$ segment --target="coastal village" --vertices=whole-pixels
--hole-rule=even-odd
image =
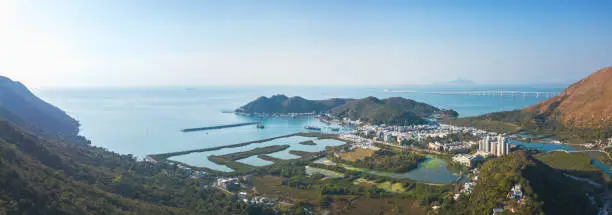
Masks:
[[[532,187],[521,174],[527,163],[558,161],[563,154],[540,153],[535,150],[520,150],[527,146],[523,142],[531,142],[534,138],[553,145],[562,143],[546,136],[501,129],[512,133],[494,132],[468,126],[458,126],[446,120],[456,117],[456,112],[435,107],[398,97],[383,99],[371,97],[356,99],[307,100],[300,97],[288,97],[281,94],[269,98],[262,97],[236,110],[236,114],[252,117],[308,117],[302,132],[223,146],[154,155],[147,158],[148,162],[164,162],[173,165],[195,180],[204,178],[209,185],[230,195],[233,199],[255,207],[276,211],[280,208],[298,208],[302,214],[330,213],[330,202],[343,202],[355,208],[354,199],[345,199],[355,194],[370,201],[374,195],[381,199],[408,195],[412,192],[425,192],[411,197],[420,201],[420,207],[427,207],[428,212],[445,214],[449,204],[463,204],[480,195],[479,189],[494,189],[498,198],[504,197],[504,201],[496,201],[495,205],[485,209],[491,214],[498,214],[524,212],[523,208],[538,208]],[[207,156],[214,164],[229,166],[230,173],[193,166],[167,159],[173,156],[238,147],[284,138],[299,136],[302,142],[279,141],[286,145],[273,145],[222,155]],[[323,112],[294,113],[287,110],[276,112],[257,112],[268,105],[271,100],[278,110],[289,107],[292,102],[303,104],[293,108],[328,108]],[[235,124],[187,129],[182,132],[217,129],[257,124],[256,129],[268,129],[260,121]],[[603,186],[587,178],[572,175],[565,172],[560,178],[593,184],[597,189]],[[419,107],[421,115],[399,114],[393,111],[402,109],[402,105]],[[612,138],[580,146],[585,148],[602,149],[612,142]],[[603,205],[592,196],[601,195],[602,190],[589,190],[585,191],[592,204]],[[290,144],[299,144],[316,148],[315,151],[292,150]],[[247,158],[263,160],[268,163],[260,167],[241,160]],[[318,140],[335,141],[337,145],[316,146]],[[282,151],[289,152],[290,157],[275,157],[269,155]],[[442,192],[434,194],[435,198],[427,197],[429,192]],[[411,175],[413,172],[428,172],[422,175]],[[329,194],[339,199],[332,201]],[[315,117],[321,122],[312,123]],[[428,173],[430,168],[437,169]],[[513,174],[511,179],[504,179]]]
[[[98,0],[64,1],[0,0],[0,184],[0,215],[330,215],[612,215],[612,0],[586,1],[481,1],[279,1],[118,1]]]
[[[469,171],[463,173],[461,190],[454,194],[453,200],[457,200],[463,196],[470,195],[478,180],[479,175],[478,164],[489,158],[503,156],[509,153],[511,148],[508,139],[505,135],[473,128],[441,124],[433,120],[429,124],[405,126],[381,125],[375,125],[345,118],[341,120],[325,120],[330,116],[317,116],[323,121],[336,128],[340,126],[344,128],[342,132],[331,132],[340,139],[350,144],[349,150],[363,149],[371,151],[376,151],[383,147],[388,146],[434,154],[447,155],[452,155],[450,161],[466,167]],[[292,205],[293,203],[286,199],[270,198],[255,192],[256,188],[248,183],[250,175],[236,177],[218,177],[211,186],[215,187],[231,195],[236,196],[238,200],[253,205],[261,207],[274,207],[278,205]],[[179,163],[169,162],[169,164],[174,165],[194,179],[208,177],[206,172]],[[508,193],[509,199],[521,200],[521,188],[518,184]],[[508,210],[513,212],[515,208],[496,208],[493,214]],[[311,115],[309,114],[290,114],[274,117],[298,116]],[[153,163],[159,162],[150,156],[145,159]],[[306,130],[313,130],[314,126],[307,126]],[[315,131],[321,131],[321,128],[316,127]],[[431,208],[436,211],[437,206]],[[457,139],[458,136],[465,137]]]

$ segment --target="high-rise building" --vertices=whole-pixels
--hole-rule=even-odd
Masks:
[[[484,149],[483,151],[488,153],[489,151],[490,153],[490,137],[487,135],[484,140],[485,140],[484,145]]]
[[[490,153],[491,149],[490,136],[486,135],[488,136],[483,137],[483,138],[479,143],[479,149],[477,149],[481,152],[488,153]]]
[[[489,154],[497,156],[501,156],[505,155],[509,153],[509,146],[507,142],[506,144],[506,138],[501,135],[498,135],[495,139],[495,137],[491,138],[490,136],[485,136],[479,143],[479,149],[478,147],[479,152],[489,153]],[[491,140],[493,139],[494,141]]]
[[[505,140],[502,141],[504,146],[504,155],[510,154],[509,153],[509,144],[510,143],[506,142],[506,138],[502,138]]]
[[[506,141],[506,138],[501,135],[500,134],[497,138],[496,150],[494,154],[497,156],[501,156],[506,155],[509,153],[509,149],[508,144]]]

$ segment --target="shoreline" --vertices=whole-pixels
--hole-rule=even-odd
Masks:
[[[315,137],[319,139],[333,139],[345,142],[347,142],[343,140],[338,138],[336,134],[332,134],[313,132],[299,132],[295,133],[268,138],[250,141],[234,144],[219,146],[198,149],[178,151],[174,152],[162,153],[146,155],[146,157],[150,157],[158,162],[166,160],[171,157],[188,154],[200,152],[214,151],[226,148],[233,148],[245,146],[252,144],[261,143],[283,138],[295,136],[311,137]]]

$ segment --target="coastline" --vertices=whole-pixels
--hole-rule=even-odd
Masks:
[[[302,133],[297,132],[299,133],[294,133],[286,135],[277,136],[275,137],[257,140],[244,142],[240,143],[221,146],[205,148],[200,149],[188,150],[173,152],[156,154],[148,155],[149,156],[157,161],[161,161],[166,160],[170,157],[200,152],[213,151],[222,149],[227,148],[234,148],[239,147],[246,146],[251,144],[260,143],[271,141],[277,139],[289,137],[298,135]]]

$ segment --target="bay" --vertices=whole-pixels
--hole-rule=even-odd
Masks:
[[[233,110],[261,96],[271,96],[277,94],[284,94],[290,96],[301,96],[308,99],[347,98],[360,98],[371,96],[382,98],[393,97],[402,97],[430,104],[442,108],[453,109],[459,112],[461,116],[472,116],[495,111],[518,109],[534,104],[547,98],[546,96],[526,95],[474,95],[436,94],[431,92],[452,92],[505,90],[559,92],[566,86],[539,88],[515,86],[432,87],[428,86],[396,86],[392,87],[378,86],[358,87],[350,86],[284,86],[248,87],[153,87],[131,88],[43,88],[35,91],[41,98],[62,109],[81,122],[81,134],[91,140],[93,145],[103,147],[122,154],[130,154],[142,158],[146,155],[219,146],[279,136],[304,131],[304,126],[311,125],[325,127],[322,123],[310,117],[286,118],[253,118],[222,112],[228,110]],[[247,126],[188,133],[180,132],[180,129],[247,122],[260,121],[265,125],[265,129],[257,129],[253,126]],[[403,92],[385,92],[385,89],[398,90]]]

